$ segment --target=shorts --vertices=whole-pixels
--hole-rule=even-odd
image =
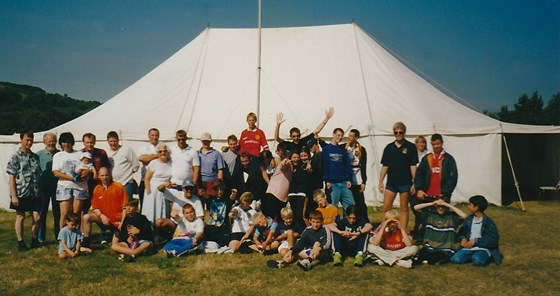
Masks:
[[[230,237],[230,241],[240,241],[241,239],[245,234],[246,233],[241,232],[237,232],[235,233],[231,233]]]
[[[399,185],[395,186],[387,185],[386,184],[385,189],[395,193],[406,193],[410,192],[410,191],[412,184],[408,185]]]
[[[66,201],[75,198],[79,200],[87,200],[89,197],[88,192],[84,190],[75,188],[70,188],[62,186],[57,186],[56,193],[56,200],[59,201]]]
[[[10,204],[9,208],[18,212],[30,212],[28,211],[36,212],[40,212],[41,210],[41,199],[39,198],[31,198],[27,197],[29,198],[19,198],[19,204],[20,205],[16,206],[11,203],[11,198],[10,200]]]
[[[285,241],[282,241],[278,248],[278,253],[281,253],[281,250],[285,249],[288,250],[290,249],[289,244],[287,240],[283,240]]]
[[[132,249],[136,249],[137,248],[145,243],[147,243],[151,244],[151,242],[147,240],[139,240],[137,241],[130,242],[126,241],[124,242],[128,247]]]

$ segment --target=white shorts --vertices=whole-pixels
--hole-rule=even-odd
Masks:
[[[64,187],[59,185],[56,190],[56,200],[59,201],[64,201],[69,200],[73,198],[75,198],[79,200],[85,200],[89,199],[88,192],[81,189],[71,188]]]
[[[280,253],[282,249],[283,249],[289,250],[290,249],[289,244],[287,240],[283,240],[285,241],[282,241],[278,248],[278,252]]]

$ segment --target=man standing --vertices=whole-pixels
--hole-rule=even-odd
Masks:
[[[141,179],[138,191],[140,202],[140,207],[142,207],[145,187],[144,180],[145,175],[147,167],[151,161],[159,157],[156,146],[159,144],[160,131],[156,128],[151,128],[148,132],[149,142],[141,147],[139,151],[139,155],[138,160],[142,163],[141,174]]]
[[[110,164],[108,156],[105,150],[95,147],[96,141],[96,136],[91,133],[87,133],[83,135],[82,140],[84,147],[80,152],[89,152],[92,157],[92,163],[97,173],[101,167],[110,167]],[[93,177],[88,179],[88,192],[92,193],[94,188],[100,181],[96,178],[94,173]],[[91,205],[91,197],[85,201],[83,208],[83,213],[88,213]]]
[[[197,151],[192,147],[187,144],[187,134],[185,130],[178,130],[176,133],[177,146],[172,147],[170,156],[172,165],[172,172],[171,183],[175,183],[179,187],[187,180],[196,185],[198,181],[200,172],[200,162]]]
[[[202,147],[198,152],[198,156],[200,160],[200,170],[202,186],[205,192],[204,196],[207,197],[211,196],[215,196],[215,192],[213,188],[215,184],[213,182],[217,179],[224,180],[224,161],[221,154],[211,146],[212,138],[210,133],[204,132],[201,137],[201,141]]]
[[[135,187],[135,182],[132,175],[139,169],[139,162],[137,157],[133,150],[130,148],[119,144],[119,135],[114,131],[110,131],[107,135],[107,140],[110,148],[109,155],[109,159],[111,166],[111,173],[115,181],[122,183],[128,195],[128,199],[132,199]]]
[[[33,221],[31,230],[32,234],[31,248],[36,248],[41,246],[38,240],[38,231],[40,219],[41,202],[39,192],[39,182],[41,175],[41,170],[39,158],[36,154],[31,151],[34,136],[32,132],[22,132],[20,135],[21,145],[17,152],[12,155],[8,163],[6,171],[9,176],[10,199],[11,197],[10,208],[16,211],[15,230],[18,242],[18,251],[26,251],[28,249],[23,239],[23,228],[25,216],[25,212],[32,212],[32,217]]]
[[[443,147],[443,140],[441,135],[436,133],[431,136],[431,145],[433,151],[427,154],[422,160],[417,170],[414,182],[415,187],[417,192],[416,197],[411,197],[411,208],[420,203],[432,202],[438,199],[442,198],[449,203],[451,198],[452,193],[457,185],[458,177],[456,162],[452,155],[446,152]],[[421,222],[420,216],[418,212],[413,210],[415,217],[415,224],[413,233],[419,230],[419,226]]]
[[[56,148],[57,138],[56,133],[48,132],[43,135],[43,141],[45,148],[37,153],[42,171],[40,181],[41,202],[40,221],[38,236],[38,238],[41,243],[45,241],[46,231],[46,222],[49,208],[49,204],[51,204],[54,221],[54,239],[57,240],[60,227],[60,210],[59,205],[56,201],[56,190],[58,179],[54,175],[52,171],[52,162],[53,156],[60,151]]]
[[[94,189],[91,200],[92,206],[92,213],[84,215],[82,224],[83,224],[84,243],[83,245],[87,247],[90,243],[89,239],[91,232],[91,223],[100,223],[114,231],[119,230],[125,215],[125,207],[128,201],[127,194],[122,184],[119,183],[112,180],[109,170],[104,167],[99,170],[99,175],[98,175],[100,182]],[[113,241],[114,243],[117,236],[113,236]]]
[[[354,205],[355,204],[353,196],[350,190],[352,178],[352,170],[347,152],[344,148],[339,146],[339,144],[343,137],[344,131],[340,128],[334,129],[331,142],[323,147],[323,179],[326,183],[326,188],[331,190],[331,196],[332,204],[338,207],[339,202],[341,202],[344,210],[350,205]]]

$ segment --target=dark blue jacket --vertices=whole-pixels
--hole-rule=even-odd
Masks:
[[[442,154],[443,159],[441,163],[441,194],[445,196],[449,200],[457,184],[458,178],[457,166],[453,156],[447,153]],[[416,190],[421,190],[425,192],[428,190],[430,184],[431,174],[431,166],[429,162],[429,157],[433,157],[433,154],[430,153],[422,158],[421,162],[417,170],[415,178],[414,183]]]
[[[493,220],[488,216],[484,213],[482,224],[481,234],[481,238],[477,239],[473,247],[485,248],[489,250],[496,264],[501,264],[501,255],[499,251],[499,235],[497,227]],[[473,220],[475,216],[470,214],[464,221],[461,225],[459,233],[461,233],[458,238],[460,240],[464,238],[468,240],[471,235],[471,227]]]

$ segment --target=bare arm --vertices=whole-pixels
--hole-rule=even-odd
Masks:
[[[198,184],[200,172],[200,166],[193,166],[193,182],[196,186]]]
[[[280,138],[279,133],[280,127],[283,122],[285,122],[285,119],[283,119],[283,113],[278,113],[276,116],[276,123],[274,135],[274,139],[279,143],[282,143],[284,140]]]
[[[11,201],[14,206],[18,206],[19,204],[19,198],[18,198],[16,185],[15,178],[13,175],[9,175],[9,185],[10,189]]]
[[[380,229],[371,239],[371,243],[376,246],[380,246],[382,240],[383,232],[384,232],[387,225],[390,220],[385,220],[380,228]]]
[[[325,113],[325,117],[321,123],[317,126],[313,132],[315,134],[316,134],[320,133],[330,119],[334,114],[334,109],[333,107],[329,107],[329,109],[327,109]]]
[[[153,173],[155,173],[150,169],[148,168],[146,171],[144,179],[145,188],[146,192],[148,195],[151,194],[151,178],[153,177]]]
[[[441,199],[441,203],[449,208],[453,211],[460,217],[463,219],[465,219],[467,218],[467,214],[466,214],[461,210],[453,205],[442,200]],[[436,201],[437,202],[440,200]]]
[[[55,177],[59,179],[71,181],[73,182],[73,177],[67,174],[66,174],[59,170],[54,170],[53,173]]]
[[[147,165],[153,160],[158,158],[159,157],[157,153],[155,154],[144,154],[140,155],[138,159],[142,164]]]
[[[378,188],[379,188],[379,192],[383,193],[384,187],[383,182],[388,171],[388,167],[386,166],[382,166],[380,173]]]

